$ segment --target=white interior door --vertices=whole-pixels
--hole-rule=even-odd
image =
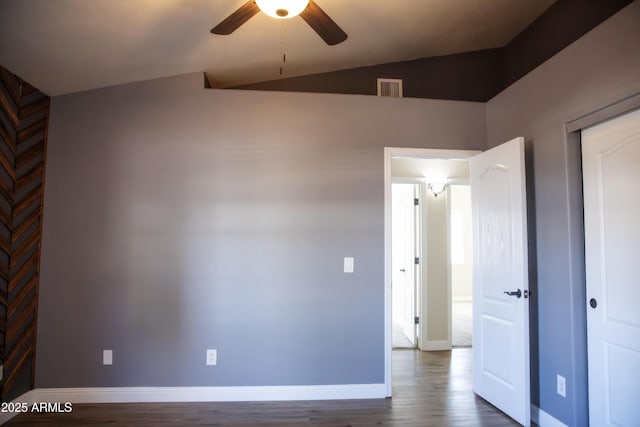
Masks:
[[[395,330],[403,335],[402,339],[395,338],[396,346],[405,347],[414,347],[416,342],[415,309],[416,268],[415,264],[416,250],[416,208],[414,203],[415,193],[415,184],[393,183],[392,188],[392,267],[393,271],[392,284],[392,314]]]
[[[470,174],[472,201],[473,245],[473,312],[474,322],[473,371],[475,392],[524,426],[530,426],[529,328],[527,234],[524,156],[524,140],[520,137],[470,158]]]
[[[638,306],[640,299],[640,192],[637,187],[640,180],[640,110],[582,131],[585,232],[585,252],[586,260],[589,399],[589,417],[591,426],[638,426],[640,419],[640,317]]]

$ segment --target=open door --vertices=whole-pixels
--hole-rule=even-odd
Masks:
[[[472,202],[473,244],[473,298],[474,336],[473,357],[474,392],[523,425],[530,426],[529,318],[527,236],[524,154],[524,139],[520,137],[470,158],[470,175]]]

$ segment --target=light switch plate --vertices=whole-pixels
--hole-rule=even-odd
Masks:
[[[344,257],[344,272],[347,273],[353,273],[354,271],[354,258],[352,257]]]
[[[216,365],[217,363],[217,350],[215,349],[207,349],[206,354],[206,365]]]
[[[113,350],[109,350],[111,349],[107,350],[103,350],[103,365],[112,365],[113,363]]]

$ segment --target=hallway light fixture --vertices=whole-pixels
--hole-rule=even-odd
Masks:
[[[300,14],[308,6],[309,0],[256,0],[256,3],[263,12],[269,16],[278,19],[285,19],[292,18]]]
[[[446,188],[448,184],[443,182],[439,182],[435,183],[427,183],[426,186],[427,190],[435,197],[436,197],[442,193]]]

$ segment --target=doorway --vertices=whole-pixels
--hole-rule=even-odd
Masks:
[[[608,425],[627,426],[636,425],[640,414],[635,398],[640,392],[640,381],[634,380],[633,373],[640,372],[640,316],[637,309],[637,302],[640,292],[637,282],[640,271],[637,261],[637,245],[640,240],[640,198],[635,186],[640,176],[637,166],[640,161],[640,109],[591,127],[582,130],[582,154],[584,201],[585,251],[587,316],[589,414],[590,425]]]
[[[385,197],[391,202],[396,184],[404,184],[408,186],[419,201],[419,207],[414,212],[419,216],[413,221],[415,238],[413,242],[417,250],[419,261],[415,272],[407,271],[407,268],[396,265],[385,270],[386,282],[393,285],[385,288],[391,298],[387,301],[393,301],[399,270],[404,269],[407,275],[416,277],[415,300],[415,312],[419,320],[416,330],[417,339],[414,346],[422,350],[451,350],[451,303],[452,293],[450,279],[451,275],[450,254],[450,215],[449,206],[450,188],[454,185],[467,185],[469,177],[469,166],[467,158],[478,153],[476,151],[405,149],[392,149],[399,153],[391,157],[389,162],[385,162],[386,176],[390,178],[389,185],[385,187]],[[393,321],[385,322],[385,347],[389,352],[385,360],[385,373],[387,388],[387,395],[391,396],[391,349],[398,346],[393,346]],[[438,181],[449,183],[444,192],[436,196],[426,190],[426,183]],[[397,303],[392,303],[385,307],[385,315],[390,320],[396,317]],[[391,243],[394,239],[392,231],[395,220],[385,223],[385,237]],[[385,245],[385,254],[391,267],[393,255],[392,245]],[[391,203],[385,203],[387,218],[393,218]],[[470,251],[464,255],[471,256]],[[428,235],[433,239],[430,243]]]
[[[417,348],[427,351],[449,350],[453,347],[472,347],[472,259],[471,196],[469,182],[469,161],[461,159],[406,158],[397,157],[392,159],[392,178],[391,191],[392,213],[392,348]]]
[[[412,161],[425,160],[435,165],[452,161],[468,168],[469,181],[473,189],[473,294],[473,334],[477,343],[473,348],[474,392],[522,424],[529,425],[531,416],[529,378],[529,334],[527,236],[524,154],[524,137],[518,137],[480,153],[476,151],[385,148],[384,167],[385,229],[385,305],[385,391],[387,396],[392,396],[392,339],[392,274],[391,261],[392,221],[391,194],[394,160]],[[450,335],[445,332],[449,323],[451,290],[448,279],[449,257],[448,226],[428,228],[421,235],[431,238],[439,232],[445,236],[442,244],[421,248],[425,263],[423,267],[428,286],[423,286],[421,304],[424,319],[420,322],[420,348],[427,350],[450,350]],[[441,209],[426,208],[427,225],[438,212],[448,221],[446,200],[449,192],[442,192],[443,182],[451,184],[447,178],[431,176],[435,167],[421,179],[433,190],[431,201],[437,202]],[[434,265],[445,266],[444,280],[439,280],[440,287],[432,290]],[[441,335],[442,325],[446,325],[444,338],[430,334],[436,330]],[[443,321],[432,321],[430,315],[445,315]],[[433,257],[440,257],[440,262],[433,265],[429,263]]]

